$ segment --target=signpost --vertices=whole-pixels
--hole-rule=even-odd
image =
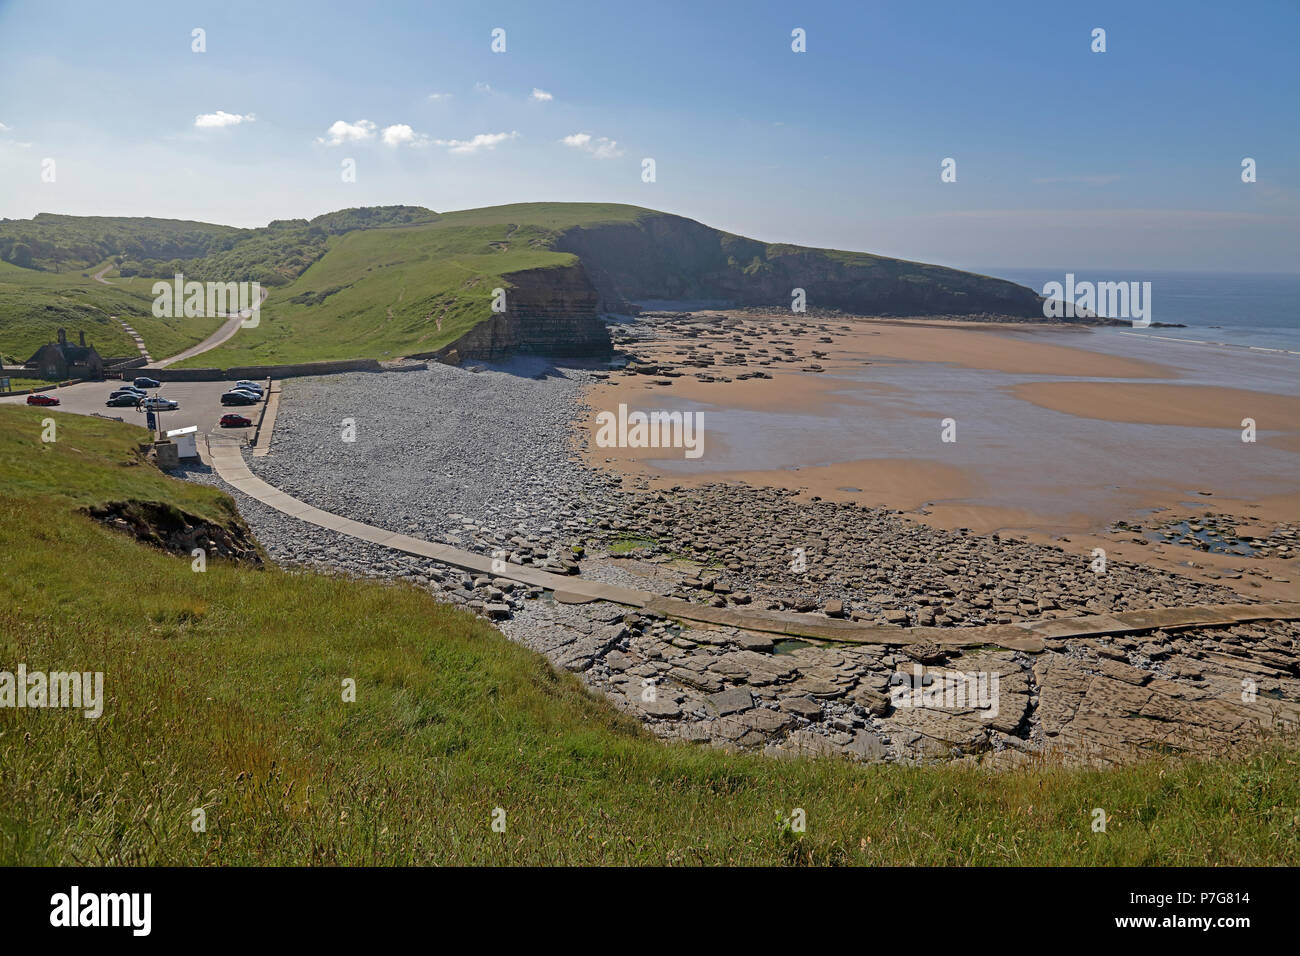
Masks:
[[[146,427],[155,433],[155,440],[161,440],[163,436],[161,428],[161,410],[145,409],[143,401],[136,406],[137,412],[144,411],[146,415]]]

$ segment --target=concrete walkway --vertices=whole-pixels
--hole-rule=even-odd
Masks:
[[[876,626],[806,614],[742,608],[715,608],[657,594],[511,564],[494,571],[492,559],[476,553],[374,527],[316,508],[291,496],[253,475],[244,460],[238,443],[211,438],[207,446],[208,461],[226,483],[276,510],[314,525],[460,569],[501,577],[554,591],[556,599],[569,604],[603,600],[660,613],[673,618],[761,632],[850,643],[901,645],[928,642],[943,646],[991,645],[1033,653],[1044,649],[1044,638],[1086,637],[1205,626],[1223,626],[1246,621],[1300,619],[1300,603],[1245,605],[1190,606],[966,628]]]
[[[254,438],[252,454],[256,457],[266,457],[270,451],[270,445],[277,416],[282,388],[280,384],[267,379],[267,397],[262,406],[261,414]]]

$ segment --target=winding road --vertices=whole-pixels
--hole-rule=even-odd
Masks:
[[[258,303],[254,310],[243,310],[237,313],[216,313],[214,317],[225,317],[229,319],[217,331],[196,345],[177,354],[155,362],[151,360],[146,369],[161,369],[211,350],[229,340],[239,329],[251,311],[259,310],[269,295],[269,290],[264,287],[259,287],[260,296]],[[137,342],[137,346],[146,358],[150,356],[139,336],[123,321],[124,326]],[[92,276],[94,280],[106,285],[112,285],[103,275],[112,267],[106,266]]]

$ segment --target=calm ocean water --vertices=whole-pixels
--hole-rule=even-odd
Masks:
[[[1300,274],[1246,274],[1178,272],[1137,272],[1102,270],[1073,270],[1076,282],[1151,282],[1152,322],[1184,323],[1185,329],[1144,329],[1145,334],[1220,342],[1233,345],[1300,350]],[[1067,270],[992,268],[977,271],[1023,284],[1041,293],[1047,281],[1063,282]]]

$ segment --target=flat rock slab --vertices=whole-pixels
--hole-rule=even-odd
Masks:
[[[754,706],[753,694],[749,690],[742,688],[732,688],[727,690],[707,696],[705,700],[707,705],[719,714],[723,716],[749,710]]]
[[[635,692],[627,697],[628,701],[637,709],[649,716],[667,719],[675,718],[681,716],[681,707],[672,697],[662,694],[657,694],[654,700],[648,701],[641,699],[640,695]]]
[[[810,720],[820,719],[823,712],[822,705],[812,697],[789,697],[781,700],[779,705],[782,710]]]

